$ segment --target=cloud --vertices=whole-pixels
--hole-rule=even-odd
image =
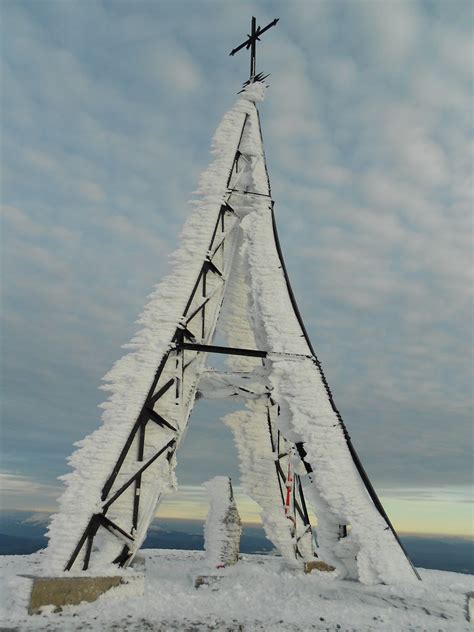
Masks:
[[[370,38],[372,46],[382,58],[383,62],[380,66],[392,68],[404,63],[413,55],[418,53],[418,47],[422,30],[418,13],[418,8],[417,4],[397,2],[393,0],[384,4],[376,3],[358,3],[356,8],[357,14],[365,28],[365,36]]]
[[[189,54],[170,40],[166,41],[162,40],[159,46],[152,46],[145,53],[145,62],[142,67],[142,71],[148,78],[155,77],[156,82],[165,89],[175,92],[181,97],[195,92],[198,86],[202,86],[204,82],[204,78],[198,65],[194,62]]]
[[[26,151],[26,158],[36,167],[38,167],[43,170],[50,171],[54,169],[58,168],[58,163],[53,157],[42,151],[36,150],[31,148]]]
[[[49,225],[38,223],[25,212],[13,206],[4,205],[0,207],[0,214],[4,223],[4,230],[10,230],[24,238],[35,239],[47,237],[67,243],[74,239],[76,233],[60,225]]]
[[[0,473],[0,484],[2,499],[2,508],[6,510],[13,509],[40,509],[44,507],[50,508],[55,506],[55,502],[60,493],[60,487],[43,483],[33,477],[27,476],[20,474],[4,471]]]
[[[438,503],[444,500],[455,503],[473,503],[474,499],[472,489],[466,485],[466,487],[458,486],[459,487],[415,488],[382,488],[381,493],[386,497],[395,498],[411,502],[428,501]]]
[[[148,247],[152,251],[159,252],[161,256],[169,253],[169,247],[166,241],[160,237],[159,233],[151,233],[143,228],[135,224],[127,217],[120,215],[115,215],[107,221],[107,226],[116,234],[130,242],[135,242],[141,247]]]
[[[157,517],[174,517],[205,520],[209,509],[210,499],[203,485],[180,485],[177,492],[165,497],[160,505],[157,513]],[[248,496],[243,492],[240,486],[233,484],[234,495],[241,519],[245,522],[261,523],[260,513],[260,509],[256,503]]]
[[[84,181],[79,182],[78,187],[80,194],[85,197],[89,201],[99,203],[103,202],[106,198],[104,191],[98,183],[91,181],[84,180]]]
[[[46,525],[49,521],[51,516],[51,512],[35,512],[22,522],[28,524],[41,525]]]

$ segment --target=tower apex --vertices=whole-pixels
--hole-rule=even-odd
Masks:
[[[260,40],[260,36],[265,32],[278,23],[279,18],[274,19],[273,21],[263,28],[256,26],[256,18],[252,16],[251,25],[251,33],[247,35],[248,39],[230,52],[230,56],[232,56],[244,47],[251,52],[250,59],[250,71],[249,82],[253,82],[256,78],[256,42]]]

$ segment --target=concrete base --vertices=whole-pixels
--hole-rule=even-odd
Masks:
[[[332,572],[336,568],[320,560],[314,560],[316,561],[304,562],[304,572],[308,574],[315,570],[326,572]]]
[[[80,577],[76,576],[70,577],[32,577],[33,583],[28,610],[29,614],[39,613],[44,606],[55,606],[55,612],[59,612],[65,605],[76,605],[82,602],[92,602],[111,588],[121,585],[135,583],[138,595],[143,593],[143,576],[127,576],[88,576]]]

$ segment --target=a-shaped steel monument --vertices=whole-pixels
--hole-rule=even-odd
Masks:
[[[139,321],[143,327],[128,345],[129,351],[104,378],[111,397],[105,402],[102,427],[82,441],[70,460],[73,471],[65,476],[66,488],[50,527],[46,561],[50,572],[88,570],[109,574],[115,565],[128,566],[142,544],[162,496],[175,490],[176,456],[197,396],[242,399],[243,410],[227,416],[223,421],[232,429],[241,460],[243,489],[260,505],[265,532],[289,563],[299,565],[319,559],[336,569],[338,576],[355,578],[365,583],[391,582],[418,578],[410,563],[353,447],[299,313],[280,249],[257,105],[266,93],[265,76],[256,73],[256,42],[277,20],[260,29],[253,18],[251,34],[232,54],[245,47],[251,51],[251,73],[233,108],[225,115],[214,137],[214,160],[201,177],[197,201],[183,231],[180,248],[174,255],[172,272],[155,289]],[[226,354],[227,371],[208,369],[209,355]],[[217,327],[227,346],[213,345]],[[316,529],[311,524],[307,506],[311,506],[318,520]]]

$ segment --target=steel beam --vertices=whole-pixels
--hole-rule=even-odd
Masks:
[[[113,495],[103,506],[103,511],[106,512],[107,510],[119,496],[121,496],[136,479],[140,475],[149,467],[150,467],[157,458],[164,452],[170,448],[176,443],[176,439],[172,439],[152,457],[136,472],[130,477],[128,481],[119,488]]]
[[[188,343],[184,343],[180,346],[185,350],[189,350],[193,351],[211,353],[231,355],[266,358],[269,352],[252,349],[246,349],[202,344]]]

